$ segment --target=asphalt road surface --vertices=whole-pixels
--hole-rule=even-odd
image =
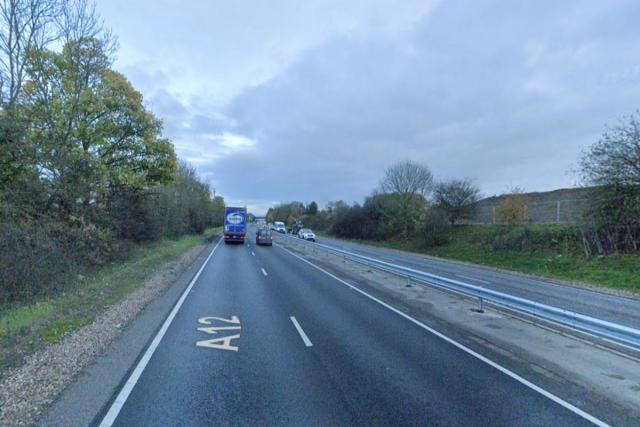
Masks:
[[[589,420],[562,402],[538,390],[426,329],[420,324],[317,269],[278,246],[221,245],[215,250],[172,318],[164,335],[158,334],[152,356],[148,351],[129,379],[130,393],[121,391],[104,421],[105,426],[184,425],[481,425],[592,425]]]
[[[614,295],[579,287],[556,283],[551,280],[540,280],[506,272],[414,255],[404,252],[326,237],[318,237],[318,243],[320,243],[392,263],[416,269],[448,278],[495,290],[531,300],[617,323],[635,328],[640,328],[640,299]]]

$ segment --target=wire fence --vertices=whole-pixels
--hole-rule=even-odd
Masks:
[[[586,215],[594,204],[592,199],[583,198],[581,199],[573,199],[555,200],[539,202],[525,202],[523,206],[522,223],[550,224],[574,224],[584,221]],[[500,224],[499,216],[500,204],[498,200],[496,203],[480,204],[477,208],[474,215],[466,222],[472,224]]]

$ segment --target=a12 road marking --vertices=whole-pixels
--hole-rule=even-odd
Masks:
[[[238,331],[241,329],[239,317],[234,315],[230,319],[219,317],[202,317],[198,319],[198,323],[206,327],[198,327],[197,330],[210,335],[218,334],[219,331],[227,331],[234,330]],[[225,336],[208,340],[197,341],[195,346],[200,347],[238,352],[239,347],[232,345],[232,341],[240,338],[240,334],[238,332],[237,334]],[[225,324],[231,324],[235,326],[212,326],[213,322],[221,322]]]

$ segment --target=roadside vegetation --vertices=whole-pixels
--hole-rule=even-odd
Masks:
[[[434,180],[427,165],[406,161],[391,166],[384,175],[378,188],[362,203],[348,204],[342,201],[332,202],[319,211],[315,201],[307,206],[300,202],[285,203],[270,209],[267,214],[267,221],[284,221],[289,225],[298,220],[322,234],[363,241],[384,246],[554,278],[640,292],[640,148],[640,112],[622,120],[603,134],[602,138],[583,153],[579,172],[584,185],[590,187],[588,208],[576,222],[561,224],[533,224],[526,216],[526,194],[523,189],[513,188],[502,198],[495,215],[496,224],[471,224],[480,196],[480,190],[471,179]]]
[[[29,305],[22,304],[6,305],[0,310],[0,341],[2,349],[0,353],[0,373],[8,368],[18,365],[24,356],[48,344],[57,342],[70,332],[92,322],[98,315],[109,307],[118,303],[130,293],[144,284],[168,263],[179,259],[189,251],[220,233],[221,228],[209,228],[202,234],[190,234],[177,239],[165,239],[158,241],[135,244],[130,250],[130,254],[127,260],[96,267],[90,267],[70,281],[63,292],[39,300]]]
[[[178,161],[173,144],[164,136],[161,121],[145,108],[142,96],[123,75],[111,68],[118,43],[97,15],[92,0],[0,0],[0,309],[45,301],[74,289],[79,275],[138,259],[141,247],[190,234],[201,234],[208,227],[221,225],[224,214],[224,200],[220,197],[212,198],[210,189],[187,163]]]

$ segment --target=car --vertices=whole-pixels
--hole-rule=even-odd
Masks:
[[[263,245],[272,246],[273,242],[273,238],[270,230],[263,228],[264,229],[259,229],[256,233],[256,242],[255,240],[256,245]]]
[[[302,228],[298,233],[298,237],[302,239],[310,241],[315,242],[316,238],[316,237],[312,230],[307,228]]]

